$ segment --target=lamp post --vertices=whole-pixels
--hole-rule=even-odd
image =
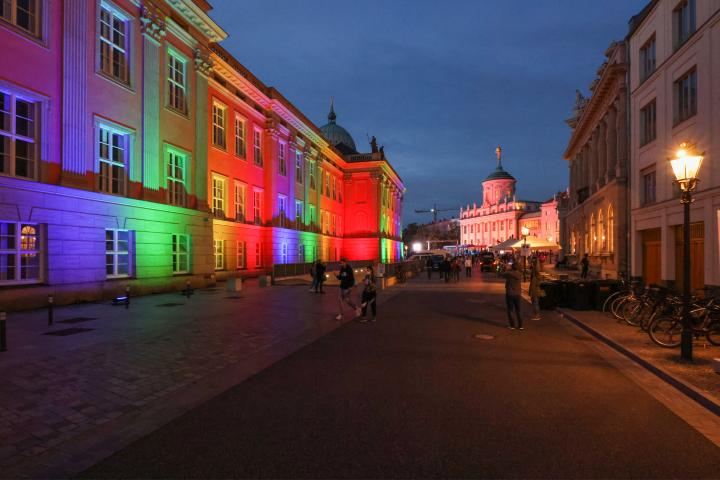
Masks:
[[[523,261],[523,281],[526,281],[526,275],[527,257],[526,253],[527,243],[527,237],[530,232],[529,228],[524,225],[521,229],[521,233],[523,237],[522,251]]]
[[[690,277],[690,205],[692,201],[692,191],[697,187],[699,169],[703,160],[703,155],[696,153],[691,145],[683,142],[675,155],[670,161],[675,176],[681,190],[681,202],[683,206],[683,296],[682,321],[681,348],[681,358],[690,361],[692,357],[693,338],[694,334],[692,320],[690,313],[691,298]]]

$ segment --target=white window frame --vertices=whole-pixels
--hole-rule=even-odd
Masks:
[[[262,130],[257,128],[253,129],[253,157],[254,165],[260,167],[264,166],[262,143]]]
[[[315,162],[310,161],[309,164],[309,188],[316,191],[317,189],[316,175],[315,166],[316,168]]]
[[[235,156],[244,160],[246,159],[247,152],[246,137],[247,131],[246,127],[247,123],[246,119],[236,113],[234,120],[234,138],[235,142],[234,151]]]
[[[227,177],[221,175],[213,172],[212,177],[212,209],[213,215],[223,218],[225,218],[226,213],[227,181]]]
[[[283,242],[281,243],[280,262],[282,264],[287,264],[288,262],[288,246],[287,242]]]
[[[98,177],[97,190],[103,193],[122,196],[126,195],[127,187],[130,177],[130,167],[132,164],[132,157],[134,138],[134,132],[123,127],[105,120],[96,120],[95,149],[95,170]],[[123,161],[117,161],[113,159],[112,150],[113,146],[112,141],[114,135],[122,136]],[[104,189],[104,184],[111,185],[114,174],[112,167],[122,168],[122,177],[118,179],[122,184],[119,192],[111,192],[112,188]],[[108,152],[106,159],[103,155],[103,149],[101,145],[103,138],[103,131],[107,131],[109,135]],[[105,164],[110,176],[103,175],[103,170]],[[107,177],[107,182],[102,180]]]
[[[212,145],[217,148],[224,150],[227,148],[227,138],[226,134],[227,120],[227,106],[213,98],[211,115],[212,119]]]
[[[298,243],[297,248],[297,263],[305,263],[305,247],[303,243]]]
[[[132,231],[124,229],[111,229],[109,228],[105,230],[105,236],[106,248],[105,252],[106,258],[106,278],[127,278],[132,276],[133,268],[133,264]],[[120,261],[121,257],[126,257],[127,261],[127,273],[119,273]],[[121,247],[120,233],[127,234],[125,249]],[[107,267],[112,264],[112,273],[108,273]],[[112,263],[110,264],[107,262],[108,256],[112,257]],[[108,242],[112,242],[112,248],[108,250]],[[108,239],[108,233],[111,233],[112,238]]]
[[[41,155],[41,128],[43,119],[42,110],[42,103],[35,98],[29,97],[10,89],[6,89],[4,84],[0,82],[0,94],[5,104],[0,107],[0,114],[7,118],[8,130],[0,122],[0,141],[6,142],[7,151],[0,174],[25,179],[37,180],[39,162]],[[18,101],[28,104],[32,107],[32,119],[28,119],[32,122],[32,136],[19,135],[17,130],[18,118],[17,105]],[[25,176],[17,174],[18,170],[17,141],[32,145],[30,149],[32,158],[22,159],[27,162],[26,170],[29,175]]]
[[[220,239],[214,239],[213,242],[214,264],[214,270],[217,271],[221,270],[225,270],[225,241]]]
[[[278,214],[279,224],[281,227],[285,226],[288,215],[287,208],[287,196],[283,194],[278,194]]]
[[[304,221],[303,210],[304,212],[304,202],[300,200],[296,200],[295,203],[295,221],[300,223]]]
[[[184,56],[168,46],[167,51],[167,73],[166,77],[167,95],[167,106],[170,110],[178,112],[184,115],[188,115],[188,106],[189,102],[188,93],[188,59]],[[181,77],[179,80],[178,75]]]
[[[235,221],[246,222],[246,205],[247,185],[242,182],[236,180],[234,183],[234,194],[235,216]]]
[[[12,279],[4,279],[0,278],[0,285],[16,285],[41,283],[43,281],[44,271],[43,241],[45,236],[44,231],[39,224],[31,222],[0,221],[0,258],[4,259],[7,256],[12,256],[12,267],[14,275]],[[27,255],[37,259],[38,270],[37,277],[22,279],[23,270],[23,257],[27,258]],[[13,248],[3,248],[5,241],[4,229],[1,225],[10,225],[14,225],[14,231],[12,236]],[[35,241],[31,242],[28,238],[27,232],[23,236],[23,231],[26,227],[33,228],[34,232]],[[2,263],[6,263],[3,259]]]
[[[304,177],[303,176],[303,157],[302,152],[296,150],[295,155],[295,181],[299,184],[303,184]]]
[[[286,144],[283,142],[278,142],[278,171],[279,175],[283,176],[287,176],[286,149]]]
[[[262,218],[263,194],[264,194],[263,190],[254,187],[253,192],[253,223],[257,225],[262,225]]]
[[[106,0],[102,0],[98,8],[97,27],[97,70],[102,76],[126,86],[129,86],[131,82],[131,47],[133,34],[132,29],[132,17],[125,11]],[[115,43],[114,39],[103,35],[104,24],[112,31],[114,28],[114,20],[117,20],[123,24],[124,28],[122,45]],[[113,70],[114,58],[124,58],[124,65],[119,75],[116,75]],[[107,45],[109,49],[108,65],[103,65],[103,45]],[[110,23],[103,22],[103,13],[105,10],[108,14]]]
[[[189,161],[190,157],[189,153],[174,147],[167,145],[165,147],[166,180],[167,200],[168,204],[183,207],[187,206],[188,181]]]
[[[187,234],[173,233],[171,236],[171,249],[172,261],[171,266],[173,275],[186,274],[190,272],[191,266],[191,237]],[[180,248],[184,242],[186,251],[182,251]],[[179,268],[184,266],[187,268]]]
[[[241,270],[247,268],[246,257],[246,241],[236,241],[236,269]]]
[[[18,24],[18,7],[17,0],[6,0],[2,3],[6,3],[10,10],[7,14],[0,16],[0,20],[5,22],[23,34],[28,35],[35,39],[42,39],[43,35],[43,17],[45,2],[42,0],[31,0],[31,3],[34,7],[35,12],[34,14],[33,29],[29,30],[19,25]]]
[[[258,240],[255,244],[255,267],[258,268],[262,268],[262,243]]]

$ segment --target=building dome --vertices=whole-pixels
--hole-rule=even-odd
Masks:
[[[328,115],[328,123],[320,128],[320,129],[324,136],[333,146],[338,147],[342,150],[350,149],[352,152],[356,152],[356,145],[352,137],[346,129],[336,123],[336,115],[334,111],[334,106],[332,101],[331,104],[330,111]],[[341,145],[347,148],[342,149]]]
[[[485,181],[500,180],[509,180],[516,181],[516,179],[508,172],[503,169],[501,161],[502,155],[502,151],[501,147],[496,148],[497,161],[497,165],[495,169],[486,177]]]

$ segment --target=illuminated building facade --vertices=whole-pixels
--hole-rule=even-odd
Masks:
[[[475,204],[460,210],[460,237],[461,245],[467,248],[485,249],[512,238],[521,238],[521,229],[524,225],[531,229],[530,235],[534,235],[547,240],[557,242],[557,233],[559,226],[557,209],[558,203],[556,197],[545,203],[536,201],[516,201],[516,179],[502,167],[502,152],[499,146],[497,150],[497,167],[483,180],[483,200],[481,205]]]
[[[321,132],[274,89],[266,87],[216,44],[228,36],[208,15],[211,6],[203,0],[62,0],[11,0],[0,3],[0,61],[5,67],[0,74],[0,306],[22,308],[40,305],[52,294],[56,303],[90,300],[122,293],[128,284],[134,294],[177,288],[189,281],[196,285],[212,282],[215,277],[241,275],[243,270],[266,271],[273,263],[307,261],[320,257],[393,261],[400,257],[399,222],[404,185],[384,157],[357,161],[345,157]],[[392,208],[383,202],[393,195]],[[361,192],[355,180],[369,189]]]

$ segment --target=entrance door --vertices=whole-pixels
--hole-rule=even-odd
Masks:
[[[656,284],[660,284],[661,278],[661,230],[658,228],[642,231],[642,239],[643,245],[642,249],[643,257],[643,280],[646,285]]]
[[[704,288],[704,222],[690,224],[690,263],[691,269],[690,273],[691,287],[691,292]],[[675,229],[675,261],[676,273],[675,275],[677,288],[682,292],[683,284],[683,270],[684,266],[683,243],[683,227],[678,225]]]

